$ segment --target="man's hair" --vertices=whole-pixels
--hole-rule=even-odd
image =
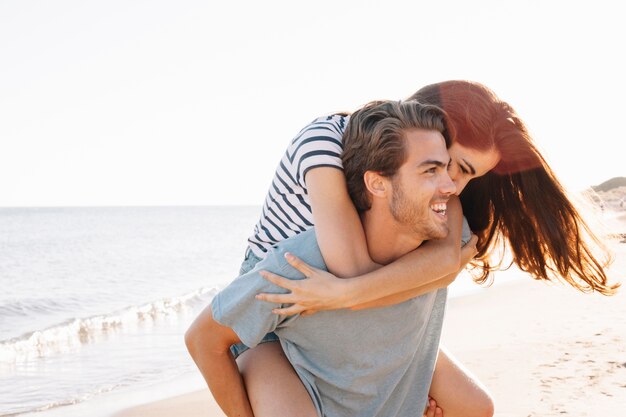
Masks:
[[[405,139],[406,131],[416,129],[436,130],[444,136],[446,143],[446,148],[450,146],[452,136],[447,127],[446,116],[443,110],[433,105],[425,105],[413,100],[405,101],[372,101],[352,114],[343,137],[343,149],[342,160],[349,194],[358,211],[363,213],[372,206],[364,180],[365,171],[374,171],[386,177],[393,177],[399,168],[406,160]]]

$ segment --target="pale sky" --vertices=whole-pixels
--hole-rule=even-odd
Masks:
[[[354,110],[372,99],[403,99],[425,84],[450,79],[469,79],[485,83],[519,112],[561,180],[573,190],[626,174],[624,116],[626,91],[624,53],[626,30],[617,1],[371,1],[251,1],[75,0],[1,0],[0,9],[0,206],[261,204],[275,168],[289,141],[303,126],[317,116],[340,110]]]

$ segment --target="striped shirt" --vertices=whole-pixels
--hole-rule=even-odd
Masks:
[[[249,247],[253,254],[261,258],[277,243],[304,231],[313,226],[313,218],[305,180],[306,173],[313,168],[322,167],[331,167],[342,169],[341,155],[343,147],[342,139],[349,117],[340,115],[332,115],[318,118],[305,127],[290,143],[277,168],[264,204],[261,217],[248,241]]]

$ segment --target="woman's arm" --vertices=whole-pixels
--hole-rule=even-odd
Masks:
[[[317,241],[328,270],[333,274],[340,278],[356,277],[379,268],[380,266],[372,261],[369,255],[365,236],[361,221],[349,195],[343,171],[335,168],[325,167],[311,169],[306,175],[306,183],[316,230]]]
[[[376,307],[382,307],[396,304],[432,291],[449,286],[456,278],[459,274],[477,253],[476,247],[477,237],[473,234],[470,240],[461,250],[461,265],[457,271],[437,280],[414,289],[395,294],[369,302],[354,306],[350,309],[357,310]]]
[[[274,314],[291,315],[300,313],[304,315],[312,314],[319,310],[329,310],[343,308],[349,305],[349,298],[344,295],[349,293],[351,280],[339,279],[326,271],[314,268],[291,254],[285,257],[291,265],[303,273],[309,279],[295,281],[264,271],[260,273],[271,282],[292,292],[285,294],[260,294],[255,298],[275,303],[292,304],[288,307],[273,310]],[[393,305],[432,291],[449,286],[455,280],[458,275],[477,253],[476,245],[478,238],[473,234],[469,241],[461,250],[461,267],[455,272],[419,287],[349,307],[351,309],[355,310]]]
[[[352,276],[359,279],[339,280],[329,274],[309,268],[310,275],[301,269],[307,276],[317,275],[316,279],[286,282],[271,274],[264,274],[273,282],[291,290],[291,294],[280,295],[281,302],[296,304],[286,310],[304,307],[299,311],[343,308],[353,308],[365,303],[373,303],[372,307],[377,306],[375,301],[391,295],[405,293],[401,302],[409,298],[406,292],[422,287],[458,271],[460,264],[460,245],[462,214],[459,199],[452,197],[448,204],[448,224],[450,232],[447,238],[426,243],[416,250],[382,268],[370,260],[360,219],[349,197],[343,173],[338,169],[321,167],[309,170],[306,176],[307,187],[316,226],[316,234],[322,254],[329,270],[339,276],[347,277]],[[276,295],[260,294],[258,298],[266,301],[275,300]]]
[[[349,196],[343,172],[335,168],[321,167],[309,171],[305,176],[316,230],[316,236],[328,270],[335,275],[342,278],[359,276],[380,268],[369,256],[365,236],[359,216]],[[416,257],[405,256],[392,264],[396,267],[391,272],[393,276],[403,276],[417,272],[431,276],[433,280],[457,271],[460,260],[460,247],[462,212],[459,199],[453,196],[448,204],[448,225],[450,232],[447,238],[425,243]],[[409,257],[409,263],[405,261]]]
[[[390,264],[350,281],[350,298],[347,302],[346,307],[355,309],[362,308],[383,307],[392,304],[396,304],[438,288],[442,288],[450,284],[461,268],[461,231],[463,219],[461,203],[455,195],[449,199],[447,211],[449,232],[447,238],[428,241],[414,251],[408,253]],[[395,296],[396,302],[389,304],[390,296]]]
[[[447,210],[449,232],[447,238],[428,241],[415,250],[407,254],[390,264],[350,281],[349,299],[346,307],[356,309],[364,308],[381,307],[402,302],[435,289],[442,288],[450,284],[458,274],[465,263],[461,264],[462,207],[458,198],[454,196],[448,201]],[[470,259],[474,256],[475,252],[468,248],[465,252],[465,258],[471,254]]]

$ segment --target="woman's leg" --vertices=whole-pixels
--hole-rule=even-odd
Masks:
[[[275,417],[279,416],[300,417],[318,417],[317,412],[309,394],[285,355],[279,342],[273,341],[259,344],[255,348],[247,349],[238,356],[236,361],[243,378],[249,400],[255,417]],[[243,263],[239,274],[244,274],[253,268],[260,259],[248,249]]]
[[[436,402],[437,406],[443,409],[443,417],[492,417],[494,413],[494,403],[486,388],[447,351],[441,346],[438,357],[429,394]]]
[[[286,357],[279,342],[267,342],[245,351],[238,357],[237,362],[245,384],[247,392],[255,417],[274,417],[279,416],[302,417],[317,417],[317,412],[308,392]]]

